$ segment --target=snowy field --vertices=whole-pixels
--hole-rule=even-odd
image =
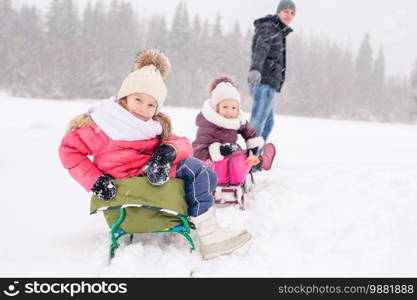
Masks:
[[[122,245],[111,265],[106,264],[108,249],[108,229],[102,215],[89,216],[89,195],[69,175],[59,161],[58,148],[67,123],[76,114],[86,111],[93,101],[63,101],[22,99],[0,96],[0,121],[1,217],[0,277],[203,277],[344,277],[417,276],[417,126],[326,120],[278,116],[272,140],[278,146],[278,159],[271,171],[256,175],[255,197],[248,200],[246,212],[233,207],[216,209],[219,220],[223,228],[245,228],[255,236],[251,243],[234,254],[203,262],[198,252],[190,254],[185,240],[180,236],[165,234],[136,236],[133,245]],[[163,110],[172,117],[176,134],[194,138],[195,131],[194,120],[198,110],[168,107]]]

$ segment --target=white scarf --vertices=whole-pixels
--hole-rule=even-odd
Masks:
[[[90,109],[90,115],[93,120],[98,126],[102,130],[113,140],[123,140],[127,141],[144,140],[155,138],[157,136],[162,134],[162,127],[160,123],[152,119],[144,121],[134,116],[120,105],[116,101],[114,97],[101,101],[99,105]]]

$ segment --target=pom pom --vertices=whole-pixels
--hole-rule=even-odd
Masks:
[[[209,95],[211,96],[212,91],[216,88],[218,84],[223,82],[228,83],[229,83],[236,88],[237,88],[237,86],[233,78],[229,76],[225,75],[218,77],[213,80],[212,81],[209,86]]]
[[[163,53],[158,50],[148,50],[138,54],[136,59],[135,66],[135,70],[138,70],[145,66],[150,65],[154,65],[159,71],[164,80],[165,79],[166,79],[170,71],[171,67],[169,60]]]

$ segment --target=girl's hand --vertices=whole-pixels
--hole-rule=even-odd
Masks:
[[[247,164],[251,166],[255,166],[255,165],[259,164],[260,161],[258,157],[254,155],[249,155],[245,161],[246,163]]]

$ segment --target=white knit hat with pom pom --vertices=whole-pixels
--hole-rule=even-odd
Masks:
[[[211,93],[211,96],[209,100],[210,104],[215,110],[218,104],[223,100],[227,99],[231,99],[236,100],[240,105],[241,99],[241,97],[239,92],[235,86],[234,86],[229,82],[220,82],[213,90]]]
[[[165,101],[167,94],[167,89],[164,81],[167,77],[170,71],[171,67],[169,60],[163,53],[158,50],[148,50],[137,55],[135,66],[135,71],[129,74],[124,80],[118,94],[117,99],[118,100],[135,93],[144,93],[150,95],[156,99],[158,105],[156,113],[157,114]]]

